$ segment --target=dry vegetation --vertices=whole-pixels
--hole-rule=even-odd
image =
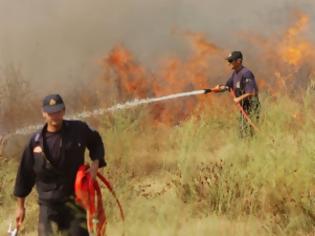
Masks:
[[[314,91],[309,91],[301,102],[296,102],[285,96],[275,100],[265,96],[263,100],[264,109],[260,126],[262,131],[253,138],[243,140],[238,137],[237,120],[238,111],[223,108],[218,105],[186,120],[175,126],[169,126],[150,122],[148,110],[144,107],[134,110],[124,111],[101,117],[99,128],[104,138],[107,149],[108,167],[103,171],[114,185],[126,212],[126,221],[123,227],[119,219],[118,210],[109,194],[105,192],[106,209],[109,220],[108,235],[120,235],[124,227],[126,235],[301,235],[315,235],[315,181],[314,177],[315,161],[315,125],[313,104],[315,99]],[[6,230],[10,220],[14,220],[14,200],[11,194],[18,158],[1,157],[0,202],[2,210],[0,214],[1,221],[0,228],[2,232]],[[36,194],[34,192],[28,200],[27,217],[22,235],[35,235],[37,217]]]

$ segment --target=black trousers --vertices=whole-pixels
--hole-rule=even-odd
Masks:
[[[64,203],[53,203],[55,204],[40,203],[39,215],[38,236],[52,236],[56,235],[75,236],[88,236],[89,234],[87,229],[86,216],[85,210],[83,209],[74,202],[74,200],[70,200]]]

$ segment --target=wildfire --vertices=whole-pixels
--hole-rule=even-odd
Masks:
[[[117,46],[111,51],[109,55],[105,60],[105,64],[111,67],[114,72],[115,72],[116,76],[115,80],[117,88],[119,95],[119,99],[125,98],[144,97],[148,96],[150,88],[150,82],[149,84],[150,79],[144,68],[138,64],[131,53],[126,49],[122,46]]]
[[[303,57],[307,56],[312,48],[311,44],[305,40],[304,40],[300,37],[302,32],[308,28],[309,22],[309,17],[300,13],[298,21],[291,27],[288,29],[281,43],[280,52],[282,59],[286,62],[291,65],[297,66],[301,64]]]
[[[121,45],[114,47],[103,61],[104,71],[103,81],[107,82],[111,79],[115,82],[110,85],[117,91],[116,101],[123,102],[130,99],[162,96],[182,92],[207,88],[219,82],[223,84],[231,73],[227,68],[224,59],[228,51],[208,40],[202,33],[178,32],[189,40],[192,49],[190,54],[183,59],[178,57],[166,58],[156,71],[150,71],[139,63],[134,55]],[[288,91],[297,85],[305,87],[310,80],[309,76],[313,74],[313,69],[309,62],[315,59],[315,49],[312,43],[304,37],[304,32],[308,29],[309,19],[307,15],[300,13],[295,15],[297,19],[282,35],[276,34],[266,37],[250,32],[244,38],[248,46],[245,51],[245,65],[252,69],[255,75],[261,91],[269,91],[271,95],[279,94],[280,91]],[[154,119],[162,122],[171,123],[185,118],[194,112],[195,108],[209,105],[214,99],[210,96],[198,96],[180,99],[153,105],[149,108]]]
[[[178,58],[172,58],[166,59],[157,72],[152,72],[147,70],[136,61],[134,55],[121,45],[115,47],[104,60],[104,66],[110,71],[114,72],[115,82],[118,92],[118,99],[124,101],[131,98],[157,97],[174,93],[188,91],[196,89],[208,88],[210,86],[209,81],[209,59],[213,56],[223,52],[214,44],[208,41],[202,34],[185,33],[193,46],[193,54],[185,61]],[[194,109],[210,101],[208,97],[200,97],[188,98],[150,106],[151,112],[155,120],[158,120],[167,123],[171,123],[179,121],[191,114]],[[105,77],[109,77],[108,73]]]

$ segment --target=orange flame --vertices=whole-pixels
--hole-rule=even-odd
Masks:
[[[116,101],[123,102],[127,100],[138,98],[155,97],[210,87],[218,83],[224,83],[230,75],[227,69],[224,59],[228,50],[223,49],[209,40],[201,33],[178,32],[188,39],[192,47],[191,54],[184,59],[176,57],[165,59],[156,71],[150,71],[137,62],[133,54],[121,45],[115,47],[103,61],[105,72],[103,79],[107,84],[109,80],[114,81],[112,90],[117,90]],[[313,67],[307,62],[315,60],[315,52],[313,44],[303,37],[303,33],[308,29],[309,18],[306,14],[298,13],[296,22],[281,35],[275,34],[266,38],[252,32],[245,34],[246,45],[249,45],[244,52],[245,56],[245,63],[254,73],[261,90],[268,90],[271,95],[278,95],[282,90],[286,92],[298,85],[307,85],[311,74],[314,74]],[[197,107],[201,108],[211,104],[212,95],[177,99],[149,106],[153,119],[167,123],[173,123],[183,119],[195,112]]]
[[[308,28],[309,21],[309,17],[301,13],[300,12],[298,21],[291,27],[288,29],[282,41],[280,49],[280,54],[282,59],[289,64],[295,66],[300,65],[302,60],[303,60],[303,57],[307,56],[312,48],[310,44],[306,41],[300,38],[299,36],[301,35],[302,31]]]
[[[167,59],[160,70],[155,73],[148,71],[138,64],[131,53],[121,45],[114,48],[104,61],[104,66],[112,71],[115,77],[115,82],[118,92],[118,100],[123,101],[129,99],[161,96],[179,92],[188,91],[196,89],[208,88],[210,86],[208,74],[209,70],[209,58],[222,52],[215,44],[208,42],[202,34],[186,33],[193,46],[193,54],[185,61],[180,60],[179,58]],[[155,119],[168,123],[187,117],[199,105],[206,102],[209,97],[201,97],[187,98],[151,106],[151,112]]]

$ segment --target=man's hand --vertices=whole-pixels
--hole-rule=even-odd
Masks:
[[[95,180],[97,175],[97,173],[99,166],[99,162],[100,161],[96,160],[92,162],[89,169],[88,170],[93,180]]]
[[[228,87],[224,85],[217,85],[211,89],[211,91],[216,93],[223,92],[227,91],[228,89]]]
[[[236,104],[240,102],[244,99],[250,97],[254,95],[253,93],[248,93],[244,94],[238,97],[234,97],[234,99],[233,99]]]
[[[25,217],[25,205],[24,207],[25,202],[25,198],[21,197],[17,197],[17,203],[16,220],[16,228],[19,229],[23,222]]]
[[[240,102],[242,100],[241,97],[236,97],[233,99],[236,104]]]
[[[16,227],[18,230],[21,226],[24,220],[25,216],[25,207],[18,207],[16,213]]]

